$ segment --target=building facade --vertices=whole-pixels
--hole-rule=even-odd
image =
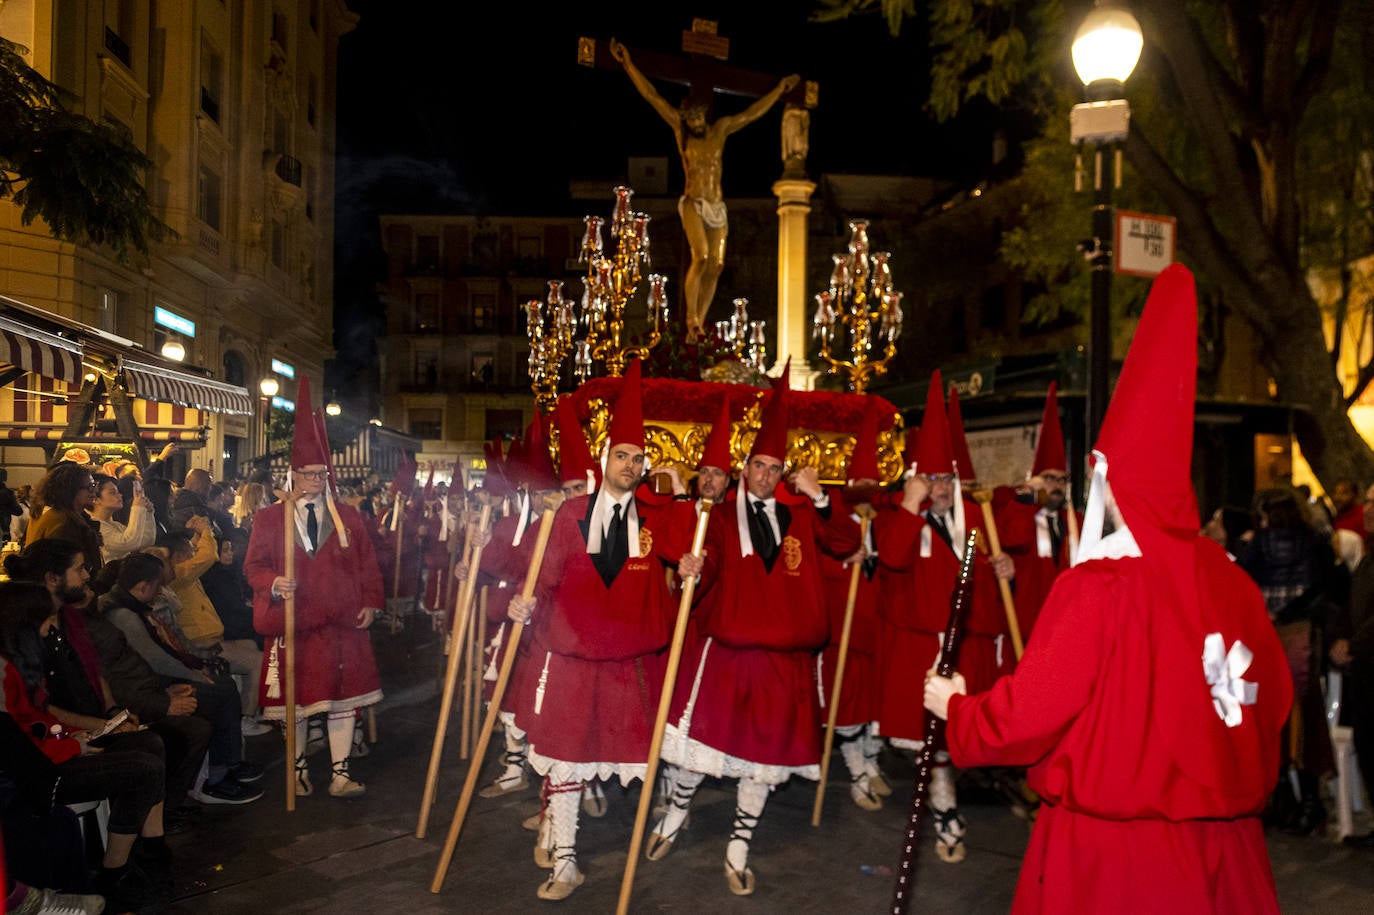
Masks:
[[[175,232],[145,259],[122,265],[106,249],[58,243],[41,224],[21,226],[19,208],[0,202],[0,295],[124,340],[132,358],[182,349],[187,374],[250,391],[251,413],[209,413],[202,447],[188,461],[219,476],[234,473],[264,449],[270,399],[259,394],[262,379],[276,380],[278,409],[290,408],[298,380],[308,375],[321,392],[325,361],[332,356],[334,139],[339,38],[357,22],[342,0],[195,0],[173,3],[134,0],[13,0],[0,6],[0,36],[24,47],[30,65],[69,93],[69,109],[118,126],[153,163],[145,182],[155,214]],[[42,457],[7,445],[0,461],[11,467],[31,465]],[[0,396],[0,423],[13,420],[17,392]],[[38,391],[43,385],[31,378],[8,386]]]

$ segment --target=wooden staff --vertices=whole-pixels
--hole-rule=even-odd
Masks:
[[[653,798],[653,792],[661,750],[696,584],[696,577],[684,579],[673,638],[671,644],[647,762],[618,903],[617,915],[627,915],[637,862]],[[708,499],[702,499],[691,549],[692,555],[701,557],[712,503]]]
[[[482,688],[485,670],[485,647],[487,643],[487,612],[489,592],[489,586],[483,585],[478,600],[478,612],[476,618],[477,632],[475,656],[475,662],[470,672],[475,682],[472,700],[473,720],[480,720],[482,708]]]
[[[287,812],[294,812],[296,805],[296,773],[295,768],[297,751],[295,657],[295,603],[294,591],[284,599],[284,633],[281,663],[281,673],[283,690],[287,784],[286,799]],[[284,562],[284,577],[293,581],[295,574],[295,499],[288,495],[283,500],[285,557]]]
[[[1069,563],[1071,566],[1078,552],[1079,538],[1079,532],[1078,521],[1068,485],[1065,487],[1065,506],[1067,517],[1067,521],[1069,548]]]
[[[511,630],[507,638],[501,666],[474,756],[474,763],[470,766],[430,890],[435,894],[440,892],[462,827],[464,822],[481,768],[478,763],[485,755],[509,678],[525,623],[512,621]],[[546,499],[536,543],[520,596],[527,600],[533,597],[553,522],[556,502]]]
[[[861,559],[854,562],[851,569],[845,613],[832,688],[821,763],[820,777],[815,795],[811,824],[819,827],[833,744],[842,687],[861,572],[863,563]],[[873,515],[872,507],[865,505],[858,508],[861,527],[861,544],[866,544]]]
[[[394,528],[392,532],[395,536],[395,550],[393,576],[393,591],[392,596],[393,604],[390,625],[390,634],[395,635],[398,630],[400,597],[399,590],[401,575],[402,553],[402,541],[405,525],[405,497],[398,492],[393,507]]]
[[[1015,657],[1019,661],[1023,655],[1024,647],[1014,602],[1009,581],[998,577],[998,583]],[[992,492],[988,490],[975,490],[971,494],[974,501],[978,503],[981,509],[984,522],[984,529],[988,538],[992,556],[1002,553],[996,524],[991,505]]]
[[[440,711],[435,733],[416,832],[416,838],[425,838],[429,815],[433,802],[448,720],[451,713],[460,654],[456,649],[450,651],[446,672]],[[481,551],[480,538],[469,559],[468,576],[464,581],[454,608],[456,628],[465,625],[468,607],[472,599],[473,587],[476,577],[475,567],[480,561]],[[490,515],[490,506],[484,505],[479,523],[485,527]]]
[[[891,915],[904,915],[908,907],[919,834],[920,815],[925,803],[937,745],[943,742],[945,722],[927,711],[923,745],[918,758],[910,812],[890,909]],[[937,663],[936,675],[947,678],[953,675],[958,652],[963,636],[963,622],[972,601],[973,583],[972,571],[977,537],[977,529],[969,533],[964,552],[959,578],[951,598],[951,609]]]
[[[465,593],[461,622],[456,618],[450,641],[451,667],[464,670],[461,727],[459,746],[461,760],[468,760],[472,742],[471,673],[472,660],[471,643],[473,629],[471,622],[471,608],[476,592],[476,572],[480,565],[480,535],[478,531],[486,528],[473,525],[485,525],[489,522],[490,508],[483,506],[487,516],[468,524],[466,548],[469,576],[459,593]],[[458,652],[461,656],[457,665],[452,665],[452,655]],[[473,556],[477,556],[477,568],[473,564]]]

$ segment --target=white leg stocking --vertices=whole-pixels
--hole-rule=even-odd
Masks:
[[[966,855],[965,836],[967,823],[958,812],[953,773],[946,754],[940,753],[932,770],[930,789],[930,806],[936,832],[936,848],[940,858],[948,863],[956,863],[963,860]]]
[[[691,771],[675,766],[664,766],[664,773],[669,785],[668,805],[664,816],[654,827],[653,831],[661,836],[674,838],[687,819],[690,803],[696,791],[705,778],[704,774]]]
[[[549,784],[548,806],[546,811],[554,848],[554,868],[551,880],[562,883],[580,883],[580,873],[577,866],[575,842],[578,825],[580,798],[583,785],[579,782]]]
[[[743,872],[747,867],[749,846],[766,804],[771,787],[765,783],[742,777],[738,786],[737,803],[732,830],[726,851],[726,863],[732,870]]]

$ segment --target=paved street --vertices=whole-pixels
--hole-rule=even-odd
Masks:
[[[366,797],[346,802],[327,795],[327,753],[311,757],[316,796],[299,799],[295,813],[284,812],[282,742],[276,733],[249,740],[249,758],[270,765],[265,798],[245,808],[204,808],[195,829],[171,839],[178,860],[177,914],[524,912],[556,908],[568,912],[611,912],[615,908],[638,795],[612,786],[604,819],[583,818],[577,845],[587,882],[565,903],[542,903],[534,894],[545,875],[532,861],[533,834],[520,829],[519,821],[539,807],[536,788],[494,801],[475,798],[441,895],[428,892],[465,772],[454,737],[445,756],[438,798],[426,840],[416,840],[414,832],[437,712],[441,658],[432,636],[418,631],[373,632],[388,698],[378,715],[379,742],[354,770],[369,786]],[[689,827],[666,860],[639,863],[632,912],[883,912],[888,904],[906,816],[904,800],[867,814],[848,801],[846,778],[837,754],[821,828],[809,826],[814,786],[803,781],[773,794],[750,854],[759,887],[752,898],[733,898],[726,886],[721,867],[733,808],[733,783],[706,782],[693,805]],[[966,798],[963,808],[969,822],[969,856],[959,866],[940,863],[924,838],[912,912],[997,913],[1008,911],[1028,831],[1024,823],[991,798]],[[1270,833],[1270,848],[1285,913],[1368,913],[1374,906],[1374,857],[1321,839],[1300,839]],[[883,765],[894,786],[910,785],[913,766],[908,758],[888,752]]]

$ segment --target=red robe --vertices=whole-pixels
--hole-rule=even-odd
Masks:
[[[840,727],[874,721],[878,714],[878,648],[879,644],[878,589],[876,574],[871,578],[861,567],[836,722]],[[823,699],[828,704],[832,696],[834,679],[838,667],[839,653],[852,570],[842,559],[821,554],[818,558],[830,624],[830,638],[821,656]]]
[[[996,520],[1002,548],[1013,559],[1015,566],[1014,595],[1018,621],[1023,643],[1028,641],[1043,604],[1057,576],[1069,567],[1068,509],[1062,507],[1058,514],[1063,535],[1058,556],[1039,556],[1037,516],[1040,510],[1038,506],[1010,500],[997,511]],[[1081,530],[1082,514],[1075,513]]]
[[[510,599],[522,589],[531,560],[541,518],[536,516],[524,532],[519,545],[512,545],[519,515],[511,515],[497,521],[493,527],[491,540],[483,551],[477,586],[487,588],[486,620],[490,643],[484,647],[488,665],[495,665],[498,671],[503,658],[506,634],[510,625],[508,614]],[[524,682],[529,674],[525,662],[529,654],[530,639],[521,639],[502,704],[502,711],[513,712],[516,708],[515,697],[532,693],[535,684]],[[494,680],[485,680],[483,697],[489,700],[494,686]]]
[[[714,511],[708,525],[702,595],[694,613],[696,634],[681,663],[662,754],[669,762],[717,776],[748,775],[774,784],[785,780],[794,772],[816,779],[821,747],[820,685],[816,673],[816,655],[830,636],[829,616],[823,592],[819,559],[821,550],[844,557],[858,549],[858,526],[839,510],[824,520],[808,500],[786,505],[791,517],[771,571],[756,553],[743,557],[734,502],[727,501]]]
[[[664,561],[675,563],[683,551],[667,514],[641,501],[636,504],[640,523],[638,549],[631,543],[631,554],[608,588],[586,551],[585,526],[594,495],[566,501],[555,516],[536,589],[536,608],[526,632],[530,645],[521,695],[512,696],[516,725],[528,735],[531,765],[558,782],[620,776],[622,783],[643,776],[662,683],[664,657],[675,609],[667,588]]]
[[[931,530],[929,556],[922,557],[926,518],[900,509],[878,515],[876,527],[880,566],[880,637],[878,730],[882,735],[904,741],[924,740],[924,714],[921,697],[925,673],[932,667],[940,646],[940,635],[948,624],[951,597],[958,577],[960,561],[951,548]],[[987,689],[996,677],[1015,665],[1010,640],[998,641],[1006,632],[1006,619],[996,579],[986,555],[980,549],[975,559],[973,601],[967,617],[957,665],[972,693]],[[966,524],[981,531],[981,509],[974,503],[965,501]]]
[[[1278,773],[1280,730],[1291,705],[1292,687],[1283,652],[1255,585],[1216,545],[1197,537],[1195,575],[1178,586],[1196,586],[1199,611],[1180,614],[1168,596],[1170,573],[1141,558],[1090,561],[1061,575],[1043,609],[1036,634],[1016,671],[980,695],[951,697],[946,735],[954,765],[1031,766],[1027,781],[1044,799],[1024,861],[1013,912],[1278,912],[1274,886],[1259,817]],[[1203,666],[1204,639],[1215,632],[1224,652],[1239,640],[1254,654],[1240,678],[1258,686],[1255,704],[1239,705],[1239,724],[1228,728],[1215,708]]]
[[[349,505],[336,503],[339,516],[348,533],[349,547],[342,550],[337,532],[322,528],[320,547],[313,558],[295,537],[295,660],[297,716],[302,717],[324,711],[353,709],[378,702],[383,697],[368,631],[357,628],[357,614],[364,608],[382,608],[385,599],[381,576],[362,517]],[[284,503],[277,502],[256,514],[243,572],[254,593],[254,629],[269,639],[264,655],[260,695],[265,717],[280,718],[284,716],[281,683],[285,602],[271,595],[272,581],[285,573]]]

